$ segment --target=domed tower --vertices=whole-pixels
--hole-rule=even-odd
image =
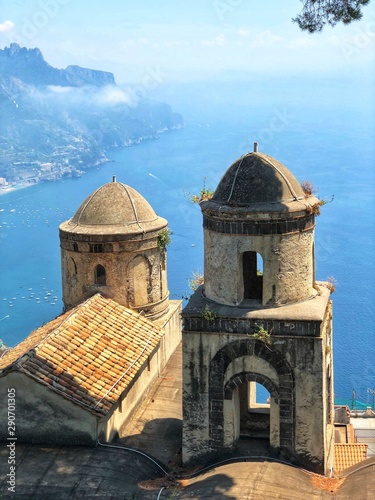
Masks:
[[[256,149],[246,154],[233,163],[223,176],[211,199],[200,203],[203,216],[204,238],[204,283],[193,294],[183,312],[183,462],[187,466],[206,462],[240,450],[241,456],[259,454],[259,442],[263,452],[288,460],[320,473],[328,472],[333,463],[333,376],[330,283],[315,282],[314,243],[315,214],[319,213],[319,199],[305,193],[292,173],[278,161]],[[259,384],[269,393],[268,404],[258,398]]]
[[[117,182],[114,176],[113,181],[104,185],[92,193],[81,205],[73,218],[60,225],[60,236],[62,271],[62,282],[64,310],[72,307],[98,292],[130,308],[141,311],[151,319],[155,319],[167,311],[169,303],[169,294],[167,286],[166,255],[163,236],[168,234],[167,221],[157,215],[147,201],[135,190],[124,184]]]
[[[205,249],[205,277],[204,292],[207,298],[221,304],[234,305],[258,303],[264,306],[289,304],[314,297],[317,293],[314,287],[314,209],[319,201],[314,197],[305,195],[299,183],[287,168],[270,156],[256,152],[245,155],[232,164],[222,178],[211,200],[202,202]],[[228,259],[229,254],[237,257]]]

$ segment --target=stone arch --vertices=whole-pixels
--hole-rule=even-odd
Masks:
[[[127,275],[129,280],[128,293],[128,302],[130,306],[137,307],[147,305],[150,301],[149,295],[151,288],[151,264],[145,256],[141,255],[138,255],[129,262]]]
[[[96,285],[106,285],[106,270],[104,266],[100,264],[98,264],[95,268],[95,277],[94,275]]]
[[[240,385],[247,382],[256,382],[261,384],[265,387],[276,402],[279,402],[279,391],[275,384],[270,378],[258,373],[252,372],[245,372],[233,375],[227,382],[224,387],[224,399],[227,400],[232,399],[233,391]]]
[[[269,363],[275,370],[279,378],[278,397],[280,408],[280,448],[294,451],[294,428],[295,406],[295,387],[293,373],[291,367],[279,352],[271,348],[263,342],[251,339],[240,339],[229,343],[217,352],[210,362],[209,383],[209,431],[211,447],[218,449],[225,449],[224,440],[224,400],[229,397],[230,383],[235,382],[236,376],[225,384],[224,379],[226,370],[231,362],[237,358],[245,356],[257,356]],[[257,377],[265,377],[261,374],[256,374]],[[270,384],[267,380],[268,385],[275,390]]]
[[[263,294],[263,257],[261,253],[253,250],[247,250],[242,252],[240,260],[240,272],[242,280],[242,294],[243,300],[257,300],[262,302]],[[262,271],[260,275],[258,271],[260,266]],[[260,258],[261,260],[261,267],[260,265]]]

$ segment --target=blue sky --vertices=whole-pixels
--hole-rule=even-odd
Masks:
[[[167,0],[157,2],[148,0],[0,0],[0,48],[15,42],[30,48],[39,47],[49,64],[61,68],[74,64],[113,72],[119,84],[139,82],[152,73],[165,82],[234,77],[238,75],[299,75],[352,76],[373,79],[375,72],[375,2],[364,8],[364,19],[351,25],[325,29],[323,33],[312,35],[302,32],[290,20],[300,11],[302,3],[298,0],[191,0],[182,2]]]

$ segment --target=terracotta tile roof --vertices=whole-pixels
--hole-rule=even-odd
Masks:
[[[0,359],[0,376],[4,376],[9,370],[17,370],[25,373],[76,403],[96,412],[106,414],[129,384],[158,343],[164,332],[159,326],[135,312],[109,299],[97,294],[81,304],[56,318],[33,332],[23,341],[12,349],[5,352]]]
[[[348,444],[334,444],[334,469],[336,473],[338,473],[366,459],[367,457],[367,444]]]

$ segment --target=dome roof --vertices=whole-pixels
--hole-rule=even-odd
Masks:
[[[263,153],[253,152],[244,155],[234,162],[225,173],[209,203],[213,203],[229,207],[245,207],[253,211],[263,211],[267,212],[278,211],[290,211],[301,210],[301,200],[306,206],[306,196],[294,175],[283,165],[275,159]]]
[[[148,232],[157,230],[166,226],[167,222],[164,218],[158,217],[150,205],[136,190],[122,183],[116,182],[114,177],[114,181],[103,185],[86,198],[72,218],[59,226],[63,230],[71,232],[97,234],[127,234]]]

